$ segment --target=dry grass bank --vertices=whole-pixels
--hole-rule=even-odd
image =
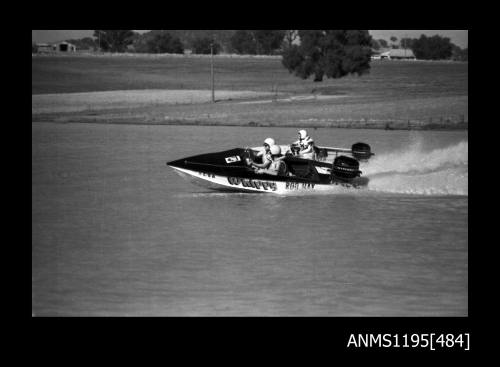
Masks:
[[[468,126],[468,63],[373,61],[371,72],[361,77],[351,76],[336,80],[326,80],[320,83],[299,79],[284,69],[279,58],[219,57],[216,61],[216,104],[210,103],[210,60],[206,57],[161,55],[155,56],[148,55],[118,56],[103,55],[99,56],[32,57],[32,121],[128,123],[253,125],[268,126],[338,126],[390,128],[447,126],[454,128]]]

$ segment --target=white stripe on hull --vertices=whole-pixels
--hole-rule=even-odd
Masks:
[[[194,171],[175,167],[171,167],[183,177],[198,185],[212,189],[227,191],[254,192],[258,192],[280,194],[295,192],[303,192],[322,191],[331,189],[332,185],[327,184],[300,183],[289,181],[275,181],[266,179],[264,180],[222,176],[214,174]]]

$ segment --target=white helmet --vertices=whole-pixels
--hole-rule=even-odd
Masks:
[[[272,138],[269,137],[264,140],[264,144],[266,144],[270,146],[270,147],[274,145],[275,145],[275,140]]]
[[[305,139],[307,136],[307,131],[305,130],[300,130],[298,133],[301,139]]]
[[[271,156],[272,155],[279,155],[281,154],[281,150],[280,146],[276,145],[272,145],[270,149]]]

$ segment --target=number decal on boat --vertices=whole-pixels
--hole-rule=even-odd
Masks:
[[[216,178],[215,175],[216,174],[202,172],[198,172],[199,175],[202,176],[208,177],[211,178]]]
[[[241,161],[241,160],[240,156],[233,156],[229,157],[226,157],[225,159],[226,163],[232,163]]]
[[[313,183],[302,183],[286,181],[285,189],[290,190],[299,190],[300,188],[305,189],[314,189],[315,184]]]

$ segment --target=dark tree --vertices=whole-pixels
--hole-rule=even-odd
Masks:
[[[419,39],[415,39],[412,45],[412,49],[417,59],[432,60],[448,59],[452,56],[452,52],[453,48],[449,38],[436,35],[429,37],[421,35]]]
[[[68,42],[75,45],[78,50],[92,50],[98,47],[98,40],[97,42],[94,38],[88,37],[83,37],[85,38],[77,39],[71,39],[65,40]]]
[[[409,49],[411,49],[413,45],[414,39],[410,38],[401,38],[400,40],[400,44],[402,48]]]
[[[213,39],[208,37],[204,37],[202,38],[197,38],[192,41],[192,45],[193,53],[198,54],[210,54],[211,52],[211,44],[213,44],[213,51],[214,55],[219,53],[221,49],[221,45],[218,43],[213,41]]]
[[[99,47],[104,51],[119,52],[124,52],[129,44],[133,43],[133,38],[135,33],[131,30],[95,30],[93,36],[95,37]]]
[[[152,53],[169,53],[182,54],[184,51],[184,47],[182,43],[178,37],[174,37],[168,33],[164,32],[157,34],[153,37],[147,41],[147,52]]]
[[[231,38],[231,46],[238,54],[267,54],[265,55],[273,54],[282,47],[285,36],[285,30],[237,30]],[[290,38],[294,37],[289,33],[289,42],[291,43]]]
[[[461,50],[460,56],[460,60],[463,61],[468,61],[468,47],[466,48]]]
[[[397,39],[398,41],[397,37],[393,36],[391,36],[390,39],[391,43],[392,41],[391,47],[394,49],[398,48]]]
[[[367,30],[305,30],[299,31],[300,45],[293,45],[284,49],[282,63],[290,72],[306,80],[309,76],[314,75],[314,81],[322,81],[324,76],[328,78],[340,78],[349,74],[355,74],[360,75],[369,72],[371,56],[371,41],[372,39]]]
[[[252,33],[247,30],[237,30],[231,38],[230,40],[231,46],[237,53],[242,54],[253,54],[253,55],[257,53],[257,44]]]
[[[256,44],[256,50],[257,54],[263,54],[268,55],[272,54],[281,47],[285,36],[285,31],[281,30],[254,30],[253,34]]]
[[[296,30],[286,30],[284,36],[284,40],[283,40],[285,49],[287,47],[291,47],[298,36],[298,31]]]
[[[34,43],[32,43],[32,53],[36,53],[38,52],[38,48],[36,44]]]
[[[377,40],[381,47],[384,48],[388,48],[388,42],[384,39],[379,39]]]
[[[452,44],[452,59],[456,61],[468,61],[468,48],[462,49],[458,46],[454,44]]]
[[[381,47],[380,43],[377,40],[373,39],[371,41],[371,45],[372,49],[377,50],[379,50]]]

